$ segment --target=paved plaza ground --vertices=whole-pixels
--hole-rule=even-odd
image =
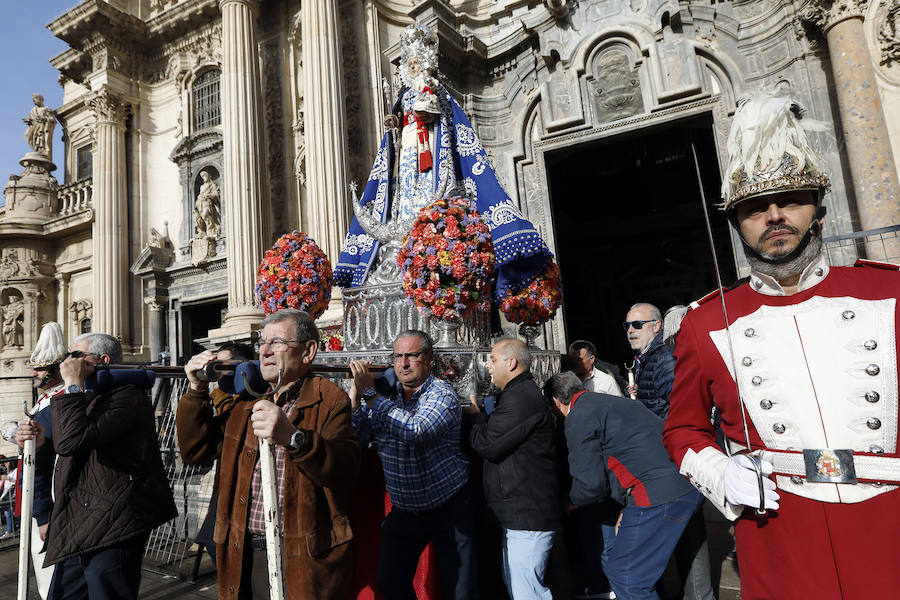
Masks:
[[[204,556],[200,564],[198,576],[194,582],[188,582],[194,563],[193,557],[187,557],[178,570],[158,565],[150,561],[145,561],[140,598],[144,600],[201,599],[217,599],[217,592],[215,574],[208,557]],[[740,600],[739,581],[735,562],[725,559],[725,555],[731,548],[731,540],[727,524],[716,511],[706,505],[707,525],[714,582],[718,582],[719,600]],[[18,545],[0,541],[0,598],[12,600],[16,589],[18,557]],[[33,575],[29,600],[41,600],[34,589]],[[672,583],[674,573],[666,573],[666,581]],[[671,596],[664,600],[672,600]]]

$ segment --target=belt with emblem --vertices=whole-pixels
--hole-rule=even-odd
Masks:
[[[858,452],[849,449],[829,449],[777,450],[765,448],[759,450],[765,458],[771,461],[776,475],[805,478],[809,483],[833,483],[854,484],[858,483],[885,484],[900,484],[900,456]],[[732,453],[744,451],[747,447],[729,440],[729,447]]]

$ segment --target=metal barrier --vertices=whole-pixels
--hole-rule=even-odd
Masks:
[[[154,405],[162,412],[158,422],[158,436],[161,454],[167,477],[173,490],[178,516],[174,519],[162,525],[151,532],[145,552],[144,567],[167,574],[173,574],[190,579],[196,577],[197,564],[192,567],[192,574],[185,572],[184,562],[187,557],[198,558],[203,549],[195,545],[194,539],[206,514],[214,483],[214,464],[202,465],[189,465],[182,462],[178,450],[175,423],[175,415],[179,399],[186,391],[189,384],[186,379],[162,379],[155,393]]]
[[[900,224],[887,227],[868,230],[824,238],[824,249],[831,265],[836,266],[852,266],[855,261],[860,258],[886,262],[900,262]]]

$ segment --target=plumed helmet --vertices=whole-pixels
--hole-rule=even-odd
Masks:
[[[41,368],[46,368],[60,363],[65,359],[67,352],[67,348],[61,326],[56,322],[51,322],[44,325],[41,331],[37,344],[36,344],[28,362],[29,366],[36,369]]]
[[[830,188],[830,179],[823,169],[822,160],[813,149],[808,136],[810,132],[827,130],[826,124],[805,118],[799,103],[791,97],[790,91],[783,88],[770,88],[739,99],[727,142],[729,161],[722,186],[725,212],[729,212],[742,201],[756,196],[796,190],[817,191],[819,201]]]

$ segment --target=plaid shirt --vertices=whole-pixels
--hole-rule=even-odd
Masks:
[[[248,529],[252,535],[265,535],[265,515],[261,474],[261,464],[258,457],[251,477],[250,502],[248,521]],[[286,447],[272,442],[269,447],[274,451],[275,461],[275,472],[279,512],[278,513],[282,522],[278,525],[283,527],[283,506],[285,483]],[[277,401],[284,413],[288,415],[299,397],[303,379],[293,384]]]
[[[383,466],[386,485],[393,505],[406,511],[425,511],[441,506],[467,482],[469,474],[469,466],[460,445],[461,407],[456,393],[448,382],[430,376],[413,395],[407,404],[403,403],[402,387],[399,381],[392,397],[377,396],[371,408],[366,402],[353,414],[352,422],[361,443],[374,436]]]

